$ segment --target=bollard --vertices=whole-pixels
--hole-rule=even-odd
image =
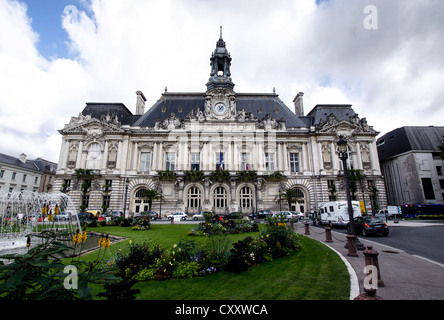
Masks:
[[[294,220],[292,218],[290,222],[291,228],[293,231],[295,228]]]
[[[349,234],[345,237],[347,238],[347,243],[348,251],[347,256],[356,257],[358,256],[354,242],[356,238],[353,234]]]
[[[305,235],[310,235],[309,224],[307,221],[305,224]]]
[[[353,299],[355,300],[384,300],[381,297],[376,295],[376,289],[374,289],[364,288],[365,293],[361,294],[358,296]]]
[[[362,251],[365,257],[365,262],[366,266],[371,265],[375,266],[377,270],[378,282],[378,287],[383,287],[384,283],[381,278],[380,268],[379,267],[378,258],[377,258],[379,254],[377,251],[373,250],[373,246],[369,246],[368,245],[367,250]]]
[[[171,217],[171,224],[174,224],[174,217]]]
[[[331,232],[331,228],[327,226],[325,229],[326,238],[325,242],[330,243],[328,242],[333,242],[332,239]]]

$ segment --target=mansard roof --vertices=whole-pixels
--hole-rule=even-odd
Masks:
[[[204,113],[205,105],[205,93],[164,93],[160,99],[139,119],[134,124],[134,126],[147,127],[154,127],[156,119],[163,119],[174,113],[177,118],[182,119],[186,118],[192,111],[199,109]],[[286,127],[308,127],[306,122],[301,119],[283,103],[277,94],[258,93],[237,93],[236,98],[237,110],[240,111],[244,109],[246,113],[252,113],[257,119],[261,120],[269,115],[277,120],[283,119],[286,123]]]
[[[87,103],[87,104],[83,111],[82,110],[82,115],[87,116],[101,120],[105,116],[109,115],[115,117],[116,115],[119,121],[122,125],[131,125],[141,117],[133,115],[123,103]]]
[[[314,107],[310,113],[308,113],[307,117],[312,119],[314,125],[318,125],[323,122],[327,121],[328,117],[332,114],[335,116],[338,121],[345,121],[343,120],[349,121],[353,117],[357,115],[353,109],[352,110],[352,105],[346,104],[319,104]]]

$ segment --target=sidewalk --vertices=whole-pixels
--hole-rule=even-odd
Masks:
[[[409,254],[401,250],[376,243],[367,238],[359,237],[360,242],[366,247],[371,246],[379,253],[378,258],[381,279],[385,285],[377,289],[376,295],[386,300],[444,300],[444,265],[426,259],[421,257]],[[351,283],[350,299],[352,300],[363,292],[363,282],[366,275],[363,270],[365,266],[365,257],[362,251],[357,251],[358,257],[347,257],[348,249],[344,248],[346,241],[346,235],[332,229],[332,238],[333,242],[326,243],[325,229],[314,227],[311,223],[309,227],[310,234],[306,236],[319,241],[336,251],[349,268]],[[404,226],[414,227],[419,225],[424,226],[424,222],[418,222],[400,221],[396,224],[390,221],[389,227]],[[295,224],[295,231],[300,234],[305,235],[305,221]]]

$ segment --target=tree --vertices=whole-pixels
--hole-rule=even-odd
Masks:
[[[287,202],[289,210],[291,210],[291,206],[292,204],[297,202],[298,204],[301,199],[302,199],[300,190],[296,189],[285,189],[280,195],[280,199]]]
[[[153,201],[156,200],[163,200],[163,196],[158,190],[154,189],[148,189],[150,190],[145,190],[143,194],[143,198],[147,200],[149,205],[149,211],[151,211]]]

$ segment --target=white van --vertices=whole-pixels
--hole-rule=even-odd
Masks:
[[[348,206],[346,201],[336,201],[334,202],[329,202],[321,204],[319,208],[319,213],[317,219],[317,225],[322,225],[326,224],[330,226],[336,225],[337,226],[345,226],[349,223],[349,219]],[[353,217],[361,216],[361,212],[360,205],[358,201],[352,201],[353,213]]]

